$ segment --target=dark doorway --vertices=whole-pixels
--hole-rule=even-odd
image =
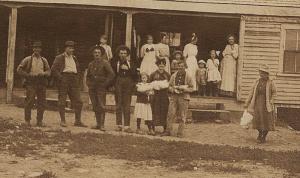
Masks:
[[[9,8],[8,8],[1,6],[0,7],[0,46],[0,88],[1,88],[5,87],[6,81],[6,73],[7,55],[8,35],[8,28],[9,12]]]

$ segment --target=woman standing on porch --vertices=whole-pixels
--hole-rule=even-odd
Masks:
[[[273,112],[274,108],[273,104],[274,102],[274,98],[276,94],[276,89],[275,85],[272,80],[269,79],[269,67],[266,65],[261,65],[259,69],[259,73],[260,77],[257,81],[256,80],[245,103],[245,108],[247,108],[248,112],[249,112],[254,115],[254,117],[252,121],[253,129],[257,129],[258,131],[258,135],[257,139],[258,143],[265,143],[266,141],[266,137],[269,131],[273,131],[275,130],[275,126]]]
[[[158,68],[155,63],[156,63],[157,51],[155,48],[155,46],[153,43],[153,38],[151,35],[147,35],[147,42],[146,44],[142,46],[141,51],[141,58],[143,58],[141,64],[140,69],[140,73],[145,73],[149,76],[155,71],[158,69]]]
[[[191,39],[190,43],[189,43],[184,47],[183,54],[186,60],[187,68],[187,72],[191,78],[192,79],[193,87],[193,91],[196,91],[197,89],[196,76],[196,72],[198,68],[197,58],[196,57],[198,53],[198,48],[196,44],[197,44],[198,40],[198,38],[195,33],[193,33]]]
[[[235,96],[236,88],[236,77],[238,53],[239,48],[238,44],[236,44],[234,35],[230,34],[229,36],[228,34],[227,41],[228,43],[223,52],[223,57],[224,57],[221,64],[221,68],[222,82],[220,88],[220,93],[221,95],[234,97]]]
[[[160,43],[156,44],[156,49],[158,52],[158,58],[161,59],[165,59],[166,63],[165,71],[169,73],[169,75],[171,71],[170,70],[170,61],[169,57],[170,55],[170,51],[169,47],[167,43],[167,35],[165,34],[161,34],[161,39]]]

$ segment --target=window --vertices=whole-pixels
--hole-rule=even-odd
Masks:
[[[283,66],[283,72],[286,73],[299,73],[300,75],[300,29],[286,29],[285,43],[284,47]]]

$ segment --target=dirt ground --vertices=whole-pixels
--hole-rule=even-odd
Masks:
[[[285,170],[272,167],[263,163],[252,162],[248,160],[244,160],[241,162],[218,162],[210,160],[200,160],[198,164],[202,165],[193,170],[185,171],[174,171],[173,169],[164,167],[158,162],[154,161],[150,163],[140,162],[134,162],[126,160],[114,159],[99,155],[87,156],[72,154],[63,151],[57,152],[55,147],[47,146],[41,149],[39,155],[35,155],[24,157],[19,157],[4,152],[0,153],[0,178],[23,177],[38,177],[43,169],[55,173],[57,177],[69,178],[78,177],[87,177],[91,178],[96,177],[110,178],[129,177],[203,177],[266,177],[270,178],[285,177],[294,177]],[[250,129],[246,130],[241,128],[235,123],[225,124],[205,123],[187,124],[186,138],[181,139],[170,137],[163,137],[141,136],[143,137],[164,139],[162,140],[189,141],[203,144],[218,145],[229,145],[237,147],[244,147],[257,148],[266,150],[285,151],[300,150],[300,133],[281,127],[277,127],[277,131],[270,133],[267,144],[263,145],[256,144],[256,131]],[[0,116],[13,118],[19,122],[23,122],[23,109],[10,105],[0,105]],[[52,111],[45,112],[45,124],[48,126],[42,130],[51,130],[60,129],[59,124],[59,113]],[[247,172],[236,173],[224,172],[220,172],[208,169],[202,169],[208,165],[218,165],[233,166],[247,170]],[[69,126],[63,130],[69,130],[73,133],[93,132],[98,133],[102,133],[99,131],[95,131],[88,128],[77,128],[72,126],[74,115],[71,113],[67,113],[67,122]],[[108,134],[119,135],[120,133],[114,132],[115,124],[115,114],[107,114],[107,119],[106,126]],[[90,127],[95,124],[94,114],[90,111],[83,111],[83,121]],[[135,121],[133,120],[132,125],[135,129]],[[142,129],[146,130],[145,125]]]

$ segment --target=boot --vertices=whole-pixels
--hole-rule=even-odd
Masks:
[[[180,123],[178,127],[178,130],[177,135],[179,138],[183,138],[184,137],[184,133],[185,123]]]
[[[268,132],[269,131],[265,130],[262,132],[261,143],[266,143],[266,137],[268,133]]]
[[[96,126],[92,127],[92,129],[100,129],[101,127],[101,120],[100,116],[98,112],[95,112],[96,122]]]
[[[45,125],[44,126],[42,120],[43,122],[43,116],[44,112],[45,111],[38,109],[37,114],[37,126],[40,127],[44,127]]]
[[[105,126],[104,128],[105,120],[105,113],[101,113],[100,116],[100,130],[102,131],[106,131]]]
[[[60,116],[61,120],[61,124],[60,122],[61,127],[67,127],[65,117],[65,108],[60,108],[59,111]]]
[[[75,121],[74,126],[81,127],[88,127],[82,123],[81,120],[81,110],[82,109],[78,110],[79,109],[75,110]]]
[[[257,140],[260,144],[261,141],[262,135],[262,130],[258,130],[258,135]]]

